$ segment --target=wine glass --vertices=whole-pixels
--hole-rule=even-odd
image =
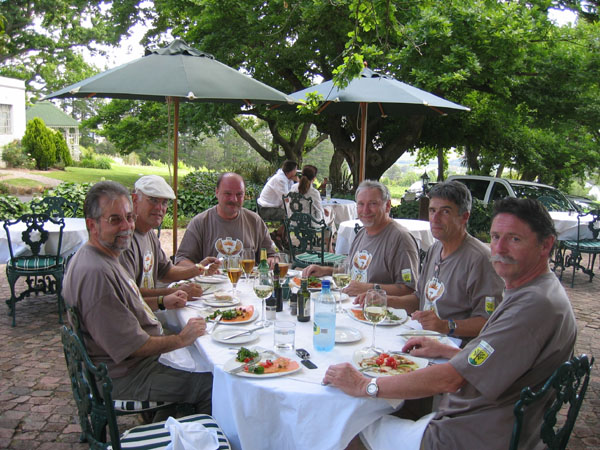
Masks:
[[[228,276],[233,286],[233,297],[236,297],[237,291],[237,283],[242,273],[241,263],[239,255],[231,255],[226,258],[225,263]]]
[[[255,263],[255,252],[254,248],[244,248],[241,253],[242,265],[245,275],[246,282],[248,281],[254,267]]]
[[[343,309],[341,305],[341,300],[342,290],[350,283],[351,277],[349,268],[349,264],[345,261],[335,262],[332,275],[337,288],[339,292],[339,301],[337,307],[337,312],[343,312]]]
[[[288,271],[290,267],[289,257],[287,253],[277,253],[276,256],[276,262],[278,262],[280,271],[280,278],[283,279],[287,276]]]
[[[367,320],[373,324],[373,333],[371,346],[366,348],[365,350],[370,353],[379,353],[383,351],[375,346],[375,339],[376,325],[381,322],[386,318],[387,298],[386,292],[381,289],[371,289],[367,291],[364,301],[363,312],[366,320]]]
[[[272,294],[273,290],[273,282],[272,278],[269,274],[265,273],[260,273],[254,280],[253,289],[257,297],[262,300],[262,311],[261,320],[256,323],[259,326],[268,327],[272,322],[266,319],[266,305],[265,300]]]

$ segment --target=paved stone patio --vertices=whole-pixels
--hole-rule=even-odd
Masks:
[[[86,449],[88,445],[79,443],[80,430],[66,370],[60,339],[58,317],[55,297],[43,296],[26,299],[17,305],[17,327],[11,328],[5,299],[9,297],[4,265],[0,265],[0,402],[0,448],[15,449],[46,449],[51,450]],[[600,278],[589,284],[587,276],[577,273],[574,290],[566,286],[577,318],[579,333],[576,348],[576,354],[585,353],[595,355],[597,359],[586,398],[569,444],[568,449],[600,449],[600,321],[598,292]],[[119,427],[124,430],[141,422],[139,416],[119,417]],[[163,243],[165,250],[172,247]],[[564,276],[570,280],[570,271]],[[168,236],[160,236],[168,242]]]

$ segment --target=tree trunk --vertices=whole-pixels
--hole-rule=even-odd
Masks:
[[[438,148],[437,153],[438,166],[438,170],[437,181],[440,182],[444,181],[445,165],[444,151],[442,148]]]

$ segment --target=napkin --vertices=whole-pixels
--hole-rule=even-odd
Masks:
[[[402,436],[402,450],[420,450],[422,438],[426,428],[435,415],[435,411],[421,418],[417,421],[408,420],[389,415],[382,417],[366,428],[360,434],[361,440],[367,439],[368,447],[380,450],[394,450],[398,448],[398,444],[396,440],[390,438],[390,436]]]
[[[206,428],[199,422],[192,422],[182,423],[170,416],[165,423],[165,428],[167,428],[171,437],[171,443],[167,445],[166,450],[191,450],[204,449],[209,450],[218,449],[220,444],[215,430],[210,430]]]
[[[190,372],[194,372],[196,369],[196,364],[188,348],[187,347],[183,347],[170,352],[161,354],[158,361],[162,364],[176,369]]]

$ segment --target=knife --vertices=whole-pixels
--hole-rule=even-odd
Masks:
[[[262,326],[254,328],[244,331],[228,336],[221,338],[223,340],[230,340],[236,337],[251,333],[255,331],[265,328]]]
[[[246,363],[243,363],[239,366],[232,369],[228,371],[230,374],[235,374],[243,371],[245,367],[260,362],[261,357],[259,353],[259,356],[258,356],[254,358],[250,361]]]
[[[397,336],[408,337],[417,337],[421,336],[428,337],[438,337],[445,336],[438,332],[432,331],[430,332],[406,332],[398,334]]]

